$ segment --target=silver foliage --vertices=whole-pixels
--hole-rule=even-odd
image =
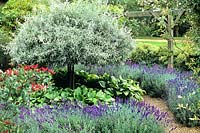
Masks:
[[[75,3],[53,3],[48,11],[44,11],[35,16],[28,19],[21,27],[18,33],[13,41],[9,44],[7,48],[14,62],[30,64],[34,63],[45,64],[51,66],[64,66],[67,64],[75,64],[79,63],[84,64],[108,64],[117,63],[122,61],[127,58],[134,45],[134,43],[131,37],[129,32],[123,27],[118,26],[117,19],[113,17],[105,10],[105,6],[103,6],[97,3],[81,2],[79,1]]]

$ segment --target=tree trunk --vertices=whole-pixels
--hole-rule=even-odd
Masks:
[[[173,69],[174,58],[173,54],[174,50],[173,41],[173,28],[172,23],[173,19],[171,15],[168,15],[168,21],[167,28],[169,36],[168,39],[168,49],[170,52],[170,54],[168,58],[168,69]]]
[[[72,89],[74,89],[75,85],[74,87],[74,65],[68,64],[67,68],[68,68],[67,82],[67,85]]]

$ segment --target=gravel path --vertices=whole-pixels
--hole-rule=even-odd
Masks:
[[[170,118],[171,116],[172,120],[174,117],[172,113],[167,106],[165,101],[159,98],[152,98],[148,96],[144,96],[144,100],[145,102],[155,106],[156,107],[158,107],[161,111],[168,112]],[[170,133],[200,133],[200,127],[187,127],[180,124],[174,121],[173,122],[174,124],[177,128],[173,131]],[[167,131],[165,132],[167,133]]]

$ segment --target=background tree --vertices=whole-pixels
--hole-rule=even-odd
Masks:
[[[106,64],[111,64],[118,63],[125,60],[131,50],[132,50],[133,42],[129,32],[124,28],[118,25],[118,20],[110,15],[102,6],[96,3],[92,2],[93,3],[79,1],[74,3],[54,3],[50,8],[49,12],[42,12],[38,15],[33,17],[29,19],[23,24],[14,40],[8,45],[9,54],[12,58],[12,60],[18,63],[23,63],[30,64],[37,63],[42,65],[46,65],[50,67],[58,67],[68,66],[68,83],[73,89],[74,83],[74,65],[78,63],[85,64],[85,65],[92,64],[97,64],[101,65]]]
[[[9,56],[4,54],[3,47],[6,46],[9,41],[11,41],[16,31],[25,20],[25,16],[34,14],[34,10],[37,10],[48,7],[47,6],[47,4],[46,0],[8,0],[8,1],[2,5],[0,5],[0,52],[0,69],[6,70],[9,66],[8,64],[9,62]]]
[[[191,29],[191,36],[190,36],[193,41],[200,47],[200,1],[198,0],[184,0],[183,3],[188,12],[187,14],[189,19],[190,19],[191,25],[192,26]]]

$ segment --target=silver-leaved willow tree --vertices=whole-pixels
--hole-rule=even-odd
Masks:
[[[28,18],[26,22],[20,28],[18,33],[15,38],[8,46],[8,50],[11,57],[13,61],[17,63],[30,64],[34,64],[36,63],[49,66],[50,67],[61,67],[68,66],[68,85],[72,88],[74,88],[74,65],[80,63],[85,65],[92,64],[104,65],[107,64],[113,64],[121,62],[125,60],[132,49],[134,43],[129,32],[123,27],[118,25],[117,17],[115,18],[107,11],[106,6],[99,3],[79,1],[75,3],[53,3],[48,10],[38,13],[38,15]]]

